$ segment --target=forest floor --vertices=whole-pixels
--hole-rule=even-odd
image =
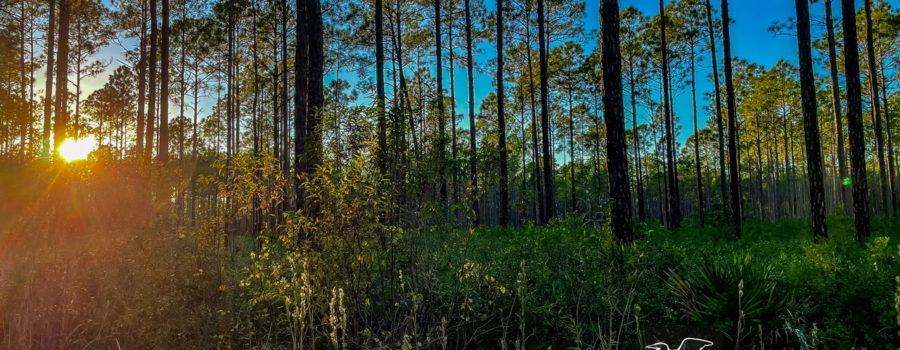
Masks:
[[[325,240],[315,260],[292,254],[275,240],[260,247],[252,237],[235,238],[228,249],[223,248],[221,220],[208,220],[193,226],[161,213],[164,207],[145,198],[150,183],[140,165],[122,164],[55,172],[44,164],[0,172],[0,319],[0,348],[146,347],[289,348],[308,338],[314,348],[420,348],[634,348],[654,339],[689,335],[714,339],[721,344],[799,348],[888,348],[900,342],[900,222],[873,220],[873,237],[863,244],[854,241],[852,220],[840,214],[828,217],[830,238],[821,244],[812,244],[808,219],[747,220],[744,237],[734,240],[726,226],[700,226],[693,222],[674,232],[653,224],[640,224],[635,245],[625,246],[614,243],[606,229],[573,217],[542,226],[466,230],[437,225],[410,227],[386,250],[374,245],[356,255],[336,250]],[[287,302],[297,296],[308,308]]]

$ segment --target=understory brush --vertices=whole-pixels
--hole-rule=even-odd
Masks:
[[[230,182],[222,181],[222,172],[210,172],[197,182],[199,209],[195,219],[176,204],[189,198],[179,191],[187,186],[177,175],[143,164],[108,164],[97,168],[30,169],[47,177],[1,176],[8,197],[1,204],[19,215],[0,215],[0,348],[208,348],[307,349],[640,349],[668,334],[713,338],[730,348],[890,348],[900,345],[900,235],[897,221],[873,221],[874,234],[866,243],[855,243],[851,218],[829,216],[830,238],[814,245],[807,220],[746,221],[744,237],[735,240],[727,226],[688,224],[675,232],[653,223],[638,224],[636,243],[625,246],[613,240],[607,227],[578,218],[561,219],[544,226],[458,228],[457,214],[440,209],[416,210],[399,206],[395,188],[360,158],[339,171],[325,166],[304,180],[301,191],[309,205],[278,218],[270,214],[287,203],[280,172],[271,159],[261,159],[264,171],[235,169]],[[259,164],[237,157],[233,163],[257,170]],[[174,207],[158,198],[176,198]]]

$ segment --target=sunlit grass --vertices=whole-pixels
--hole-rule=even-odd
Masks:
[[[92,138],[86,138],[78,140],[71,138],[67,138],[59,147],[59,154],[66,162],[70,162],[87,159],[88,155],[95,150],[97,147],[96,141]]]

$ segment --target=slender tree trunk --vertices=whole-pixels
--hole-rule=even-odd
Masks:
[[[281,24],[281,46],[281,58],[280,62],[281,68],[281,80],[280,115],[277,110],[272,112],[278,114],[281,125],[281,138],[276,141],[280,144],[280,153],[277,153],[276,157],[280,157],[282,173],[287,177],[290,175],[290,156],[289,123],[289,109],[290,101],[288,95],[290,70],[288,68],[288,46],[287,39],[288,35],[289,11],[287,0],[280,0]],[[271,94],[275,95],[280,92],[274,90]]]
[[[146,129],[144,147],[145,157],[149,159],[153,153],[154,134],[156,110],[157,76],[156,62],[157,60],[157,42],[158,44],[156,0],[149,0],[150,22],[149,66],[148,67],[148,112],[146,118]]]
[[[178,136],[178,154],[179,162],[183,164],[185,137],[185,129],[187,125],[185,124],[186,118],[184,114],[185,108],[185,100],[187,92],[187,82],[185,77],[187,68],[186,63],[186,51],[187,45],[186,34],[186,30],[181,30],[180,36],[181,46],[179,80],[180,85],[179,98],[179,112],[178,119],[179,123]],[[182,5],[181,19],[184,20],[187,18],[186,13],[186,8]]]
[[[617,0],[602,0],[600,12],[601,32],[601,65],[604,91],[603,100],[607,139],[607,163],[609,175],[609,191],[612,198],[612,205],[611,228],[614,237],[623,242],[632,242],[634,238],[632,225],[631,202],[628,175],[627,144],[625,134],[625,122],[622,90],[621,57],[619,37],[619,9]]]
[[[56,75],[56,88],[57,88],[54,118],[54,150],[55,158],[59,159],[59,147],[67,136],[68,110],[68,66],[69,44],[69,29],[71,13],[71,0],[59,0],[60,8],[58,27],[58,45]]]
[[[577,205],[576,182],[576,174],[574,154],[575,153],[574,130],[573,99],[572,93],[573,87],[569,85],[568,89],[568,117],[569,145],[570,175],[571,209],[573,213],[578,211]]]
[[[896,179],[895,157],[893,136],[892,125],[893,119],[890,112],[888,100],[887,84],[887,79],[885,75],[885,63],[882,59],[881,76],[882,74],[882,82],[881,86],[886,128],[887,136],[888,162],[889,174],[888,173],[891,192],[892,216],[896,216],[900,210],[898,206],[898,199]]]
[[[449,69],[450,77],[450,92],[451,108],[450,115],[451,139],[451,155],[454,165],[458,164],[458,158],[457,123],[455,90],[455,62],[454,53],[455,49],[453,43],[453,2],[451,1],[451,8],[448,14],[448,50],[450,65]],[[451,171],[453,195],[453,203],[459,203],[459,195],[460,191],[459,184],[459,172],[455,165]]]
[[[712,13],[712,8],[710,0],[706,0],[705,3],[710,52],[713,71],[714,93],[718,147],[719,177],[719,183],[722,200],[723,209],[727,211],[729,207],[728,202],[729,194],[727,188],[728,184],[727,179],[725,144],[725,136],[726,132],[722,116],[721,105],[721,94],[717,55],[716,50],[714,24]]]
[[[296,194],[294,209],[302,209],[302,199],[303,195],[302,182],[299,176],[303,171],[302,161],[304,148],[303,141],[308,117],[308,85],[307,76],[308,72],[310,39],[309,33],[310,11],[306,0],[296,0],[297,12],[297,35],[294,66],[295,76],[294,145],[295,188]],[[381,43],[383,38],[382,33],[383,26],[382,19],[382,7],[381,0],[376,0],[376,56],[377,94],[376,99],[379,129],[379,152],[384,153],[383,145],[385,140],[383,136],[384,120],[384,111],[383,48]],[[384,161],[385,157],[381,156],[379,160]],[[382,165],[381,170],[387,170]]]
[[[865,159],[865,148],[864,129],[862,117],[862,104],[857,31],[855,0],[842,0],[842,8],[844,40],[844,59],[848,108],[847,114],[850,146],[851,170],[852,175],[856,236],[857,241],[865,241],[870,235],[870,213],[868,195],[868,188]]]
[[[889,198],[890,190],[887,175],[887,167],[885,162],[884,139],[882,123],[882,115],[879,100],[879,93],[878,74],[874,44],[874,28],[871,13],[871,0],[864,0],[864,8],[866,24],[866,33],[867,59],[869,75],[869,81],[871,105],[873,116],[874,129],[879,169],[881,192],[881,202],[885,214],[894,212],[888,209],[891,205]]]
[[[307,90],[309,95],[307,107],[309,118],[306,128],[306,134],[304,140],[307,155],[305,159],[306,173],[311,175],[322,162],[321,130],[320,129],[321,113],[324,107],[324,68],[325,64],[324,53],[324,27],[321,4],[320,0],[307,0],[310,18],[309,27],[310,38],[308,80]]]
[[[538,129],[535,95],[535,85],[533,67],[533,61],[531,41],[530,20],[525,23],[526,34],[525,38],[526,56],[529,83],[528,90],[530,101],[530,109],[532,129],[531,135],[532,141],[532,150],[534,162],[533,166],[535,182],[535,192],[537,201],[536,206],[537,214],[534,218],[538,224],[542,224],[547,221],[546,215],[546,210],[544,210],[545,200],[545,196],[542,178],[541,165],[541,159],[538,148],[537,127]],[[527,12],[530,13],[530,2],[526,2]]]
[[[287,119],[287,114],[282,114],[280,104],[287,101],[280,102],[279,85],[279,73],[285,74],[288,72],[283,69],[279,72],[279,64],[276,62],[272,65],[271,71],[272,91],[272,100],[273,150],[273,156],[283,171],[290,161],[282,148],[287,148],[287,144],[283,143],[282,132],[287,133],[288,129],[282,129],[282,119]],[[272,51],[273,61],[276,61],[278,56],[279,42],[273,40]],[[274,35],[277,35],[278,24],[273,23],[272,28]],[[282,51],[286,51],[287,46],[282,46]],[[282,171],[288,176],[288,172]]]
[[[376,48],[375,52],[376,66],[376,103],[377,125],[378,163],[382,176],[387,175],[387,143],[385,109],[385,89],[384,66],[384,48],[383,41],[384,37],[383,10],[384,7],[383,0],[375,0],[375,44]],[[295,97],[295,110],[299,111],[302,109],[299,105],[303,102],[302,97]],[[305,13],[302,18],[298,7],[298,26],[302,26],[306,22]],[[299,161],[300,146],[295,144],[295,161]],[[299,76],[303,71],[296,69],[298,85],[301,80]],[[295,115],[295,123],[301,119],[300,112]],[[295,134],[299,135],[299,125],[295,124]],[[299,67],[299,56],[295,60],[295,67]],[[298,6],[306,0],[297,0]],[[298,48],[301,47],[298,39]]]
[[[25,54],[26,33],[26,19],[25,6],[26,2],[22,1],[20,4],[19,29],[20,48],[19,57],[19,93],[22,101],[27,101],[30,105],[31,101],[27,93],[28,78],[27,74]],[[26,145],[28,127],[31,123],[32,116],[29,109],[23,108],[21,112],[22,118],[19,133],[20,138],[19,143],[19,155],[22,160],[25,160],[27,144]]]
[[[724,65],[726,86],[728,121],[728,143],[731,202],[732,219],[736,237],[740,237],[742,233],[742,200],[740,177],[738,166],[738,154],[737,115],[735,97],[735,92],[733,82],[733,71],[731,53],[730,30],[730,18],[728,14],[728,0],[722,0],[722,21],[723,31]]]
[[[670,88],[666,31],[666,20],[664,1],[660,0],[659,2],[661,17],[660,21],[661,37],[661,62],[663,81],[663,101],[665,119],[666,137],[666,150],[668,193],[668,202],[667,209],[669,213],[669,229],[678,229],[681,225],[681,215],[677,183],[676,166],[676,162],[673,118],[669,88]]]
[[[846,148],[845,143],[843,120],[841,104],[841,92],[838,72],[838,68],[832,11],[832,0],[824,0],[825,9],[826,31],[828,46],[828,51],[832,96],[833,114],[835,125],[839,174],[841,181],[848,178],[847,162],[845,152]],[[852,204],[850,190],[848,186],[840,185],[840,191],[841,202],[844,207],[845,213],[850,214]]]
[[[555,216],[554,173],[553,161],[550,146],[549,96],[548,67],[547,57],[548,53],[545,30],[545,21],[544,0],[538,0],[538,35],[539,49],[541,112],[542,143],[543,157],[544,212],[544,224]]]
[[[467,67],[468,91],[469,101],[468,106],[470,131],[469,129],[470,149],[469,161],[470,173],[470,183],[469,194],[471,203],[472,219],[471,226],[475,227],[480,224],[480,217],[478,193],[477,163],[476,126],[474,100],[474,78],[473,74],[474,70],[473,65],[473,46],[471,15],[470,0],[465,0],[465,7]]]
[[[53,105],[53,90],[54,60],[54,56],[56,29],[56,2],[59,0],[48,0],[49,4],[49,11],[48,26],[46,34],[47,46],[47,63],[45,87],[44,113],[42,142],[42,157],[49,157],[53,152],[50,148],[51,122]]]
[[[435,40],[435,51],[436,61],[435,65],[436,75],[436,101],[438,117],[438,161],[439,183],[439,192],[441,203],[446,205],[448,197],[446,166],[446,147],[445,143],[446,133],[446,124],[443,89],[443,76],[441,22],[441,0],[434,0],[434,8],[435,16],[434,20]]]
[[[801,86],[801,94],[804,118],[805,144],[807,155],[807,169],[809,182],[810,208],[812,218],[813,240],[817,242],[828,237],[825,221],[825,205],[823,171],[823,164],[819,136],[820,132],[818,126],[815,80],[812,64],[811,41],[809,11],[809,5],[808,0],[795,0],[797,16],[797,24]]]
[[[146,15],[147,11],[146,0],[141,0],[141,25],[139,43],[139,57],[137,73],[138,75],[138,103],[136,139],[135,156],[142,157],[144,153],[145,121],[145,112],[147,89],[147,28],[146,24],[147,20]]]
[[[168,112],[169,90],[170,41],[170,19],[169,0],[162,0],[162,25],[161,60],[160,71],[161,75],[160,86],[160,109],[159,152],[158,157],[162,163],[167,163],[169,156],[169,131]]]
[[[630,96],[632,111],[632,128],[634,143],[636,180],[637,179],[636,189],[637,191],[638,221],[642,222],[646,220],[646,214],[644,192],[641,165],[641,143],[637,111],[637,81],[634,74],[635,63],[632,61],[629,66],[630,86]]]
[[[690,48],[691,91],[692,97],[693,123],[694,131],[694,146],[695,164],[698,202],[697,206],[698,210],[701,227],[705,226],[705,201],[703,189],[700,156],[700,137],[698,127],[698,118],[696,96],[696,91],[695,56],[695,47],[691,43]]]
[[[500,203],[499,224],[506,226],[509,222],[509,202],[507,158],[508,158],[506,142],[506,126],[504,106],[505,102],[504,85],[504,40],[503,15],[504,5],[503,0],[496,0],[497,14],[496,31],[497,29],[497,92],[498,124],[499,139],[498,144],[499,149],[500,185]]]

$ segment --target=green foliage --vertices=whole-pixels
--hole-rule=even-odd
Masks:
[[[696,270],[690,271],[690,277],[683,278],[673,271],[668,286],[691,320],[714,325],[725,334],[731,336],[733,341],[745,341],[753,331],[761,327],[770,328],[781,323],[780,318],[786,317],[792,305],[791,296],[787,295],[779,288],[777,278],[771,265],[754,264],[750,255],[735,255],[730,258],[720,257],[696,266]]]

